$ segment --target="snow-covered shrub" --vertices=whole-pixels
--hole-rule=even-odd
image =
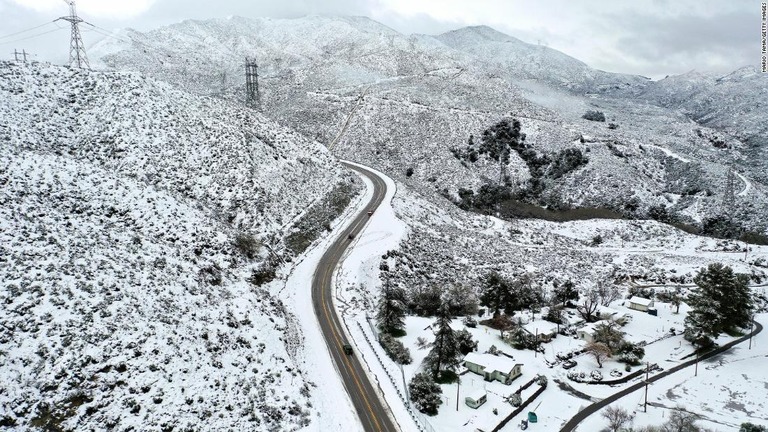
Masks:
[[[511,405],[515,407],[519,407],[522,403],[522,398],[520,394],[520,393],[515,392],[508,397],[508,400]]]
[[[537,383],[542,387],[546,387],[548,383],[548,379],[547,378],[545,375],[537,375]]]
[[[603,380],[603,376],[601,372],[598,370],[593,370],[590,374],[591,379],[594,381],[601,381]]]
[[[410,364],[412,360],[409,349],[405,347],[401,341],[386,333],[381,333],[379,337],[379,342],[389,357],[398,364]]]
[[[585,114],[581,117],[587,120],[601,122],[605,122],[606,118],[603,112],[596,110],[589,110],[585,112]]]

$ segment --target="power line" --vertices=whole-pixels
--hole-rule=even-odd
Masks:
[[[41,28],[53,23],[54,22],[48,22],[46,23],[38,26],[23,30],[17,32],[2,36],[0,36],[0,39],[4,39],[34,30]]]
[[[5,42],[0,42],[0,45],[3,45],[10,44],[30,39],[38,37],[47,34],[62,30],[62,28],[57,28],[52,30],[26,37]]]

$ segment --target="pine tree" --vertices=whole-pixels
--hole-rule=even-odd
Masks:
[[[749,323],[753,306],[748,285],[748,277],[734,273],[731,268],[719,263],[714,263],[700,270],[694,280],[698,288],[689,295],[688,302],[692,309],[688,314],[685,320],[685,333],[687,339],[698,345],[705,345],[724,331],[733,331],[740,327],[746,327]]]
[[[406,304],[406,297],[405,292],[402,288],[396,287],[391,287],[388,280],[385,280],[378,306],[376,318],[379,329],[383,332],[388,333],[398,332],[403,330],[405,326]]]
[[[456,332],[456,338],[460,353],[464,355],[476,350],[478,345],[478,342],[474,340],[471,333],[467,329],[463,329]]]
[[[416,408],[421,412],[430,415],[436,415],[439,407],[442,403],[441,395],[442,391],[441,387],[434,382],[433,378],[429,374],[423,373],[418,373],[413,377],[409,383],[408,388],[411,400]]]
[[[462,356],[459,347],[455,332],[450,326],[452,317],[451,317],[448,305],[444,305],[439,309],[436,322],[432,325],[438,328],[435,334],[435,340],[430,344],[431,350],[424,360],[425,367],[430,370],[435,378],[437,379],[441,370],[451,370],[455,369]]]
[[[480,296],[480,304],[493,312],[493,318],[499,317],[501,309],[504,309],[509,302],[512,295],[510,283],[505,279],[496,271],[492,271],[483,278],[483,290]]]

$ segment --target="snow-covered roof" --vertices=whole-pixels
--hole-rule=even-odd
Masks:
[[[512,359],[502,355],[496,356],[497,355],[471,352],[465,356],[464,361],[476,364],[484,367],[486,371],[497,371],[505,373],[509,373],[516,365],[521,364],[516,362]]]
[[[612,308],[601,305],[599,305],[596,311],[602,315],[614,315],[619,313],[620,312]]]
[[[579,331],[577,332],[586,332],[590,334],[592,334],[594,331],[597,324],[600,324],[598,323],[590,323],[577,330]]]
[[[466,397],[476,401],[480,400],[482,397],[486,396],[486,391],[483,389],[476,389],[467,394]]]
[[[634,296],[629,299],[629,303],[640,304],[638,305],[648,306],[652,304],[653,300],[635,296]]]
[[[535,320],[537,321],[532,321],[522,326],[524,329],[532,334],[552,333],[556,333],[558,329],[558,325],[554,323],[548,321],[540,320]]]
[[[578,324],[584,322],[584,319],[577,313],[573,314],[573,315],[565,313],[563,317],[567,324],[572,325]]]

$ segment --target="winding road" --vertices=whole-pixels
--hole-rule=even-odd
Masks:
[[[312,302],[321,330],[329,349],[330,354],[356,410],[364,430],[368,432],[395,432],[400,430],[392,419],[389,409],[366,374],[364,366],[355,354],[349,355],[344,353],[343,346],[349,342],[343,330],[343,325],[333,305],[333,293],[332,280],[334,272],[350,244],[349,234],[357,236],[368,221],[367,211],[376,209],[384,200],[387,189],[383,179],[369,170],[343,162],[346,167],[361,174],[373,182],[373,195],[365,210],[360,212],[323,255],[315,271],[312,281]]]

